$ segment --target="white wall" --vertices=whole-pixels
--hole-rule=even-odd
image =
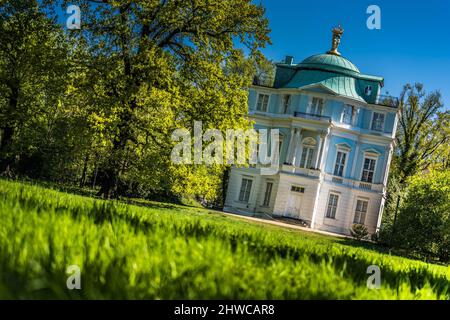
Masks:
[[[322,186],[318,201],[315,228],[322,230],[346,234],[350,233],[350,229],[353,224],[354,217],[357,200],[359,198],[368,201],[368,207],[365,222],[366,227],[370,233],[374,233],[376,231],[382,195],[372,192],[361,191],[356,189],[352,189],[324,182]],[[332,190],[339,195],[338,205],[335,219],[326,218],[326,213],[329,195]]]

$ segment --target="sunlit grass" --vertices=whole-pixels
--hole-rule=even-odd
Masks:
[[[232,218],[217,212],[169,204],[141,201],[138,206],[115,201],[104,201],[70,194],[18,182],[0,181],[0,298],[73,298],[96,299],[112,298],[185,299],[229,298],[260,299],[449,299],[450,268],[393,256],[346,243],[334,238],[257,224]],[[70,265],[77,265],[81,268],[82,290],[67,290],[65,269]],[[382,287],[378,290],[367,290],[367,266],[375,264],[381,268]]]

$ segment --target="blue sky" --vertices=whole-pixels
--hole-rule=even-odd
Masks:
[[[281,61],[285,55],[293,55],[296,63],[311,55],[326,52],[331,46],[331,27],[340,23],[345,30],[339,49],[343,56],[352,61],[363,73],[383,76],[386,80],[383,92],[398,96],[404,83],[422,82],[427,91],[440,90],[447,110],[450,106],[450,0],[409,1],[405,0],[374,1],[358,0],[317,0],[313,1],[293,0],[262,0],[262,4],[267,8],[266,14],[270,22],[272,44],[263,50],[267,57],[275,61]],[[379,5],[381,12],[381,30],[369,30],[365,24],[369,16],[366,12],[368,5]]]

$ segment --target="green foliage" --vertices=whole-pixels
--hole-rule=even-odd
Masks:
[[[393,164],[399,176],[400,183],[404,184],[410,176],[428,168],[433,162],[433,157],[440,148],[442,146],[448,145],[450,141],[450,136],[448,132],[450,124],[450,111],[444,111],[441,95],[438,91],[427,94],[422,84],[416,84],[413,86],[406,84],[400,96],[400,103],[399,107],[400,113],[398,131],[396,137],[397,142]]]
[[[204,0],[188,1],[115,1],[99,5],[82,0],[69,2],[86,7],[83,13],[83,24],[90,27],[71,34],[80,41],[87,44],[87,56],[81,62],[86,68],[86,84],[81,87],[87,106],[92,112],[90,118],[103,147],[100,163],[100,194],[106,197],[114,197],[121,193],[121,185],[133,186],[134,190],[142,186],[153,186],[158,191],[171,192],[181,196],[202,196],[208,199],[216,197],[219,189],[221,175],[224,168],[175,168],[170,162],[170,152],[173,144],[169,137],[175,128],[192,128],[194,121],[202,121],[205,129],[214,128],[221,130],[237,128],[246,128],[250,125],[245,117],[247,110],[247,93],[244,88],[251,83],[247,66],[238,66],[247,63],[236,45],[237,41],[248,48],[252,61],[259,61],[261,56],[259,49],[268,42],[268,22],[264,15],[264,8],[248,0],[229,0],[217,2]]]
[[[429,259],[437,256],[443,262],[448,262],[450,258],[449,254],[450,246],[450,171],[446,171],[434,171],[430,173],[422,175],[417,175],[411,178],[404,202],[400,209],[397,223],[395,229],[393,244],[398,247],[406,249],[417,253]]]
[[[368,238],[369,233],[365,225],[359,224],[353,224],[351,229],[350,230],[351,236],[358,240],[364,240]]]
[[[198,299],[449,299],[450,268],[393,256],[358,246],[346,240],[251,223],[215,212],[142,200],[138,207],[115,201],[96,200],[15,182],[0,181],[0,294],[0,298],[16,298],[97,299],[101,298]],[[82,290],[69,291],[66,287],[66,267],[74,264],[80,266]],[[368,290],[367,285],[367,265],[378,265],[382,273],[382,286],[380,290]]]
[[[0,153],[0,173],[7,174],[12,174],[13,169],[23,166],[32,171],[46,173],[50,172],[58,163],[49,163],[49,155],[57,152],[61,157],[57,160],[61,163],[67,160],[70,152],[62,153],[61,145],[67,142],[67,122],[62,123],[63,108],[61,102],[66,86],[71,78],[67,73],[70,64],[69,55],[69,45],[62,30],[44,12],[38,5],[37,1],[16,0],[18,1],[7,1],[0,6],[0,97],[0,130],[1,134]],[[57,135],[59,140],[55,141]],[[76,121],[75,117],[71,120]]]
[[[2,2],[0,6],[0,174],[27,176],[32,178],[94,187],[101,185],[101,194],[106,197],[121,195],[139,197],[151,197],[156,195],[197,198],[211,203],[218,200],[222,191],[221,179],[225,166],[175,166],[169,161],[173,143],[170,138],[174,129],[185,128],[191,129],[195,120],[202,121],[205,130],[209,128],[226,129],[248,128],[247,111],[247,88],[257,70],[266,70],[265,61],[259,51],[268,41],[268,22],[264,15],[264,8],[249,0],[205,1],[113,1],[100,4],[89,1],[18,0]],[[82,9],[82,31],[65,30],[55,15],[57,6],[66,8],[68,4],[79,4]],[[238,42],[248,49],[248,58],[237,47]]]

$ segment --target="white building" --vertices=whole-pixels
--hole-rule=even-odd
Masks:
[[[255,128],[278,128],[281,134],[280,153],[280,171],[273,176],[261,175],[258,167],[231,168],[224,211],[245,214],[263,213],[302,220],[312,228],[342,234],[349,234],[352,224],[364,224],[370,233],[374,233],[380,226],[389,169],[393,148],[398,116],[396,99],[379,95],[384,81],[381,77],[361,74],[356,66],[336,51],[343,30],[334,28],[333,47],[327,54],[314,55],[295,65],[292,57],[287,57],[285,61],[276,65],[275,81],[268,87],[257,81],[249,89],[249,117],[256,122]]]

